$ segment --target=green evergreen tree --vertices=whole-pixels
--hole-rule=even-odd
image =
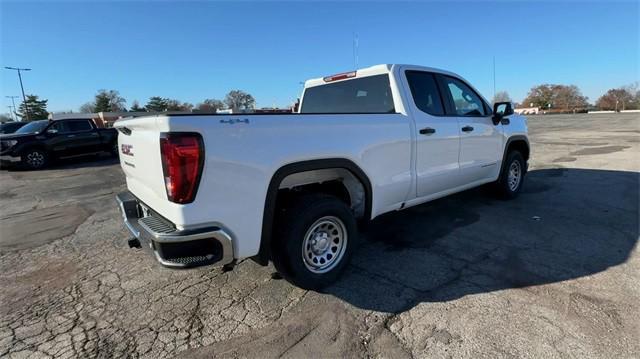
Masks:
[[[148,112],[162,112],[167,110],[167,105],[168,107],[167,101],[166,99],[156,96],[150,98],[148,102],[145,106]]]
[[[107,93],[103,91],[100,91],[95,97],[95,104],[94,111],[97,112],[110,112],[112,111],[111,107],[110,100]]]
[[[22,118],[22,121],[31,121],[38,120],[47,119],[49,114],[47,110],[47,104],[48,100],[39,100],[38,96],[34,95],[26,95],[26,102],[24,101],[20,104],[17,115]],[[28,110],[28,116],[26,115]]]
[[[135,99],[132,103],[132,105],[129,111],[132,112],[142,112],[146,111],[146,109],[143,105],[142,107],[140,106],[138,101],[136,100]]]

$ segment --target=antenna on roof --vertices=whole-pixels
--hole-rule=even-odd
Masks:
[[[494,100],[496,96],[496,71],[495,60],[495,56],[493,56],[493,96]]]
[[[353,48],[353,53],[354,69],[357,69],[358,67],[358,45],[359,47],[358,41],[359,43],[358,35],[355,33],[353,33],[353,44],[352,42]]]

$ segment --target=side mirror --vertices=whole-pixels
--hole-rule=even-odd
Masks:
[[[493,123],[496,125],[500,123],[504,117],[510,116],[510,115],[514,114],[514,111],[511,102],[498,102],[494,104],[493,109]]]

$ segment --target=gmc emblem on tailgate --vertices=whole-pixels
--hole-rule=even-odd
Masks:
[[[133,146],[128,144],[122,144],[121,146],[121,150],[122,154],[126,155],[131,156],[133,157],[134,155],[132,150]]]

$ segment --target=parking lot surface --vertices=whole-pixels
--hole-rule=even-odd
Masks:
[[[209,268],[178,270],[162,269],[150,255],[127,247],[127,236],[113,196],[125,188],[123,175],[116,159],[65,162],[43,171],[0,171],[0,356],[19,357],[195,357],[342,357],[353,356],[465,358],[500,357],[580,357],[631,358],[640,354],[640,257],[637,243],[639,235],[640,121],[637,115],[601,115],[530,116],[529,123],[533,154],[521,197],[512,201],[495,200],[486,189],[480,188],[376,219],[366,232],[342,280],[322,293],[300,290],[275,276],[273,266],[262,267],[246,259],[230,272]]]

